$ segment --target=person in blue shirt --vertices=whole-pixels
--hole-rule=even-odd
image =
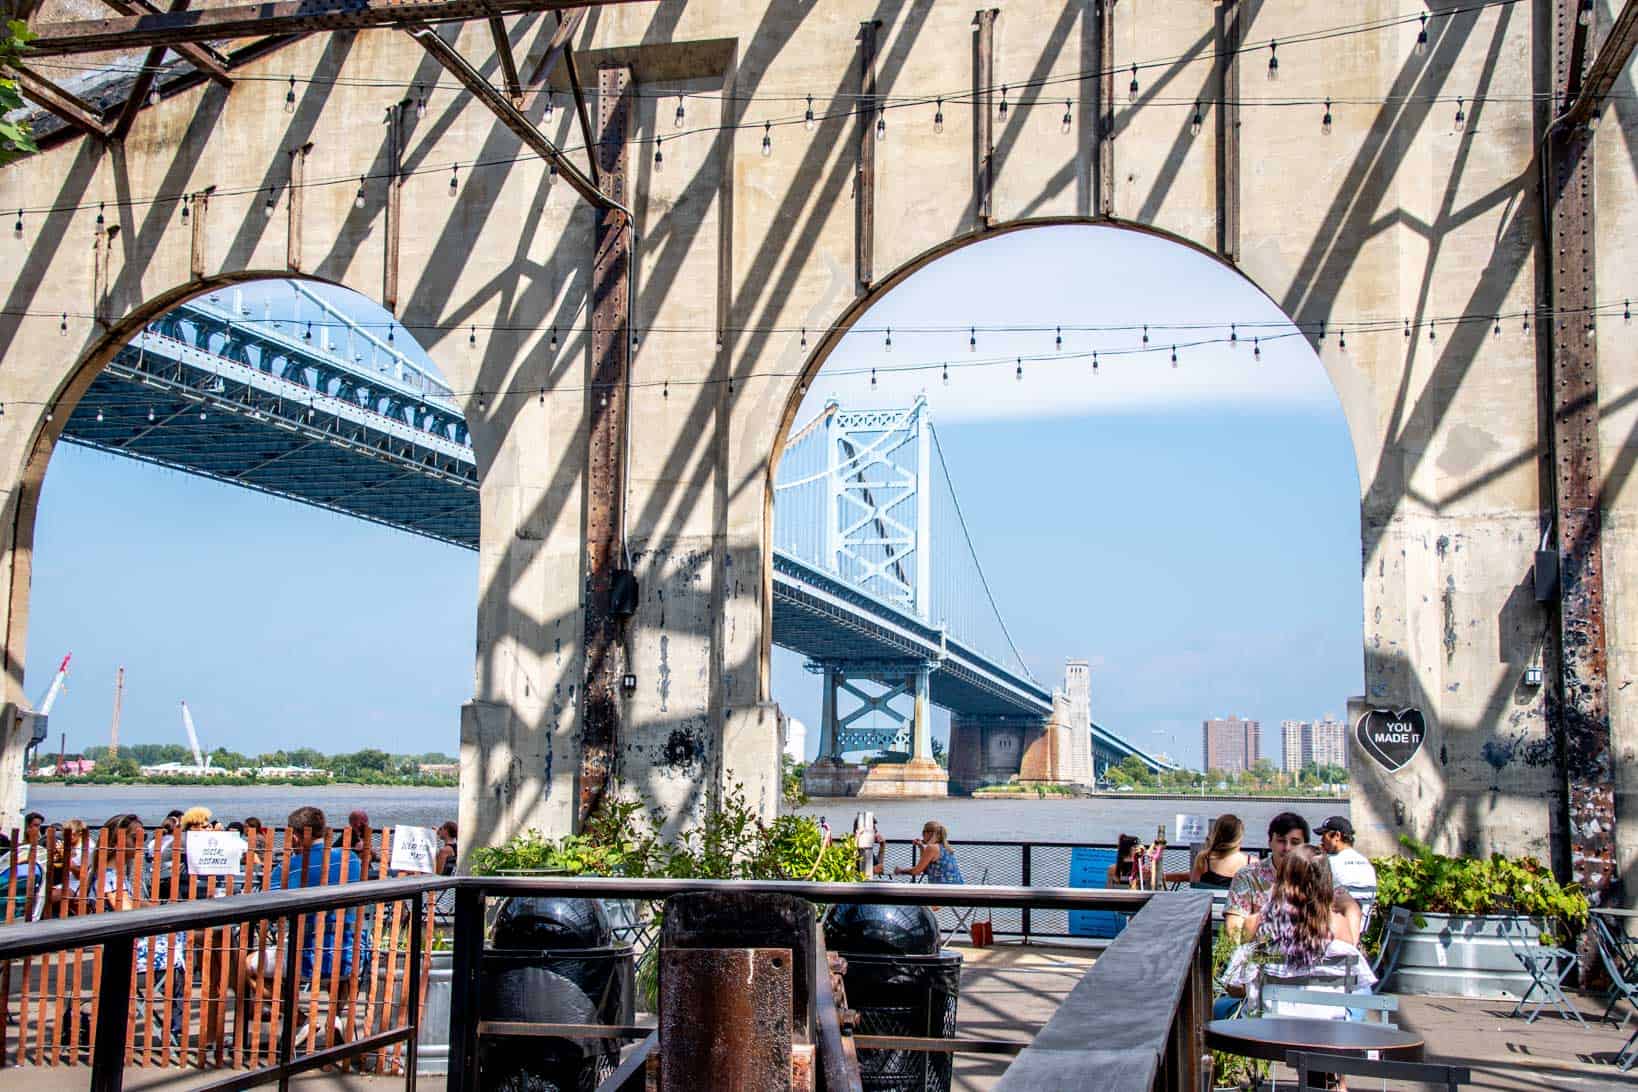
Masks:
[[[342,1036],[342,1023],[352,998],[355,966],[361,981],[368,981],[370,958],[368,937],[361,930],[358,908],[305,916],[300,943],[300,974],[311,990],[331,990],[331,1012],[336,1022],[329,1045],[334,1045]],[[325,845],[326,820],[322,809],[302,806],[289,814],[286,832],[288,870],[284,860],[274,863],[269,888],[289,890],[359,882],[363,874],[358,856],[351,851]],[[266,998],[280,966],[272,949],[264,953],[251,953],[246,966],[251,989]],[[305,1023],[297,1023],[297,1046],[305,1045],[309,1033]]]

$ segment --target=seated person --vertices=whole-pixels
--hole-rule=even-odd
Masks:
[[[1189,885],[1227,890],[1238,873],[1251,862],[1241,848],[1244,824],[1236,815],[1224,814],[1215,820],[1206,846],[1193,862],[1188,877]]]
[[[1369,993],[1376,979],[1358,947],[1339,936],[1345,923],[1342,915],[1332,909],[1333,885],[1325,855],[1316,847],[1303,845],[1284,853],[1280,870],[1261,912],[1246,917],[1247,934],[1256,939],[1236,949],[1222,977],[1231,998],[1248,996],[1263,974],[1279,977],[1338,978],[1337,988],[1318,983],[1304,984],[1303,989],[1341,989],[1341,977],[1351,974],[1354,980],[1349,992]],[[1348,1010],[1342,1007],[1290,1005],[1282,1006],[1277,1015],[1339,1020],[1348,1018]]]
[[[1340,903],[1338,908],[1347,915],[1356,939],[1361,931],[1364,906],[1375,902],[1378,888],[1378,879],[1371,861],[1354,848],[1354,831],[1350,820],[1341,816],[1334,816],[1327,819],[1315,832],[1320,838],[1320,845],[1328,856],[1334,884],[1352,900],[1352,908]]]
[[[912,845],[917,854],[917,862],[909,868],[899,867],[894,869],[894,875],[909,875],[914,879],[925,875],[927,882],[935,884],[964,884],[964,880],[954,851],[948,842],[947,828],[943,824],[929,820],[924,826],[921,839],[913,840]]]
[[[1242,868],[1231,881],[1224,917],[1224,929],[1249,937],[1253,931],[1247,927],[1248,919],[1261,912],[1265,906],[1279,869],[1290,850],[1307,845],[1310,835],[1308,822],[1297,813],[1285,812],[1274,816],[1268,827],[1269,855]],[[1339,938],[1351,944],[1358,944],[1358,928],[1362,915],[1357,901],[1342,887],[1336,885],[1333,889],[1333,909],[1345,919],[1338,934]]]

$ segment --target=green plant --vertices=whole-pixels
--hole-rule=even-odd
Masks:
[[[1213,1075],[1212,1085],[1217,1088],[1247,1088],[1259,1085],[1267,1075],[1270,1068],[1268,1063],[1213,1049],[1212,1053]],[[1240,942],[1239,934],[1222,928],[1215,936],[1212,952],[1212,976],[1214,982],[1220,980]]]
[[[30,126],[25,119],[10,120],[9,115],[27,106],[21,95],[15,79],[0,76],[0,167],[38,151]],[[0,67],[15,70],[15,63],[35,36],[21,20],[9,20],[0,36]]]
[[[1407,855],[1373,859],[1378,881],[1378,906],[1403,907],[1415,913],[1438,913],[1458,915],[1519,914],[1541,921],[1543,944],[1564,944],[1585,925],[1590,904],[1577,884],[1561,885],[1541,863],[1533,857],[1508,858],[1497,853],[1488,858],[1449,857],[1433,852],[1428,845],[1404,835],[1400,840]],[[1378,914],[1365,940],[1367,949],[1375,952],[1386,912]]]
[[[803,780],[806,764],[798,762],[787,755],[783,755],[781,760],[782,776],[782,796],[785,807],[794,808],[806,805],[809,799],[805,791]]]

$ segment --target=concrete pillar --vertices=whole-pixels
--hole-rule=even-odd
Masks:
[[[835,665],[827,664],[823,666],[822,685],[822,704],[819,747],[816,761],[835,761],[839,756],[839,745],[837,723],[837,695],[840,671]]]
[[[913,762],[933,762],[930,731],[930,666],[922,665],[915,670],[910,679],[913,696],[912,747],[911,758]]]

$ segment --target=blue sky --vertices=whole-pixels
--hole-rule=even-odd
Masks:
[[[1279,720],[1338,712],[1361,685],[1358,484],[1345,423],[1318,358],[1253,286],[1207,257],[1152,236],[1106,228],[1034,228],[964,249],[915,274],[864,317],[812,387],[801,420],[833,395],[846,404],[903,405],[925,392],[980,560],[1022,655],[1041,681],[1058,684],[1066,656],[1092,660],[1094,718],[1138,743],[1197,763],[1201,718],[1231,712],[1263,719],[1266,753],[1274,753]],[[182,741],[178,699],[188,699],[205,745],[255,751],[280,745],[454,751],[460,703],[470,695],[477,565],[472,553],[295,504],[62,444],[47,474],[37,532],[29,650],[31,694],[43,693],[56,660],[72,649],[75,669],[51,720],[73,748],[105,742],[116,666],[128,669],[123,741]],[[792,654],[776,654],[775,697],[800,720],[816,724],[819,686]],[[1064,331],[1063,357],[1055,349],[1056,326],[1134,325],[1152,323],[1147,347],[1136,330]],[[1261,362],[1252,361],[1250,337],[1263,337]],[[1226,344],[1228,323],[1237,323],[1238,347]],[[953,363],[950,385],[938,381],[943,362]],[[1100,350],[1098,376],[1082,356]],[[1043,327],[1005,334],[982,327]],[[895,327],[890,352],[880,327]],[[971,351],[967,324],[981,327]]]

